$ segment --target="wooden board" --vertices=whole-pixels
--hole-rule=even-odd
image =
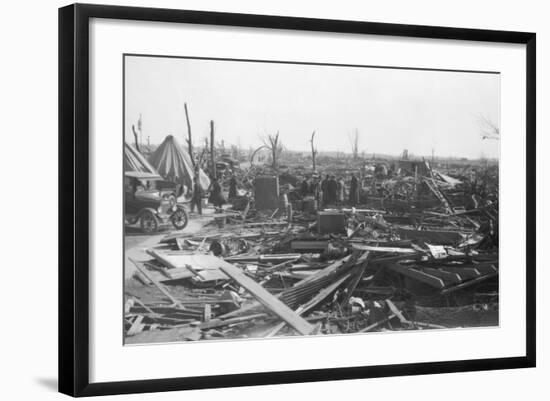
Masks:
[[[292,327],[297,330],[300,334],[307,335],[313,331],[314,327],[284,304],[256,282],[244,274],[240,269],[232,265],[228,264],[221,267],[221,270],[249,292],[263,305],[285,321]]]
[[[419,241],[427,242],[431,244],[446,245],[454,245],[459,243],[464,237],[457,231],[431,230],[412,230],[408,229],[396,228],[395,231],[402,239],[407,239]]]
[[[181,270],[186,269],[192,273],[196,278],[202,281],[225,280],[229,278],[219,270],[222,265],[230,265],[229,263],[213,255],[203,254],[194,254],[178,251],[166,251],[150,250],[148,253],[161,263],[169,268],[166,273],[172,276],[172,271],[175,277],[184,278],[185,274]]]
[[[441,278],[433,276],[427,273],[397,264],[388,264],[387,266],[389,269],[408,277],[424,283],[438,289],[441,289],[445,287],[445,282]]]
[[[396,253],[405,254],[416,254],[417,252],[416,250],[411,248],[389,247],[382,247],[360,244],[352,244],[352,247],[356,250],[374,252]]]
[[[441,270],[446,271],[452,273],[458,274],[461,278],[461,280],[466,280],[474,278],[481,276],[481,274],[476,268],[452,267],[446,266],[440,269]]]

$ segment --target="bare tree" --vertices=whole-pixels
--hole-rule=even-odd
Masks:
[[[257,148],[254,150],[253,151],[251,147],[249,152],[251,153],[250,158],[250,162],[252,166],[254,163],[254,158],[259,151],[263,149],[267,149],[269,147],[265,145],[261,145],[261,146]]]
[[[316,132],[314,130],[313,132],[310,140],[311,146],[312,160],[312,164],[313,172],[316,172],[316,158],[318,151],[316,147],[314,145],[314,137]]]
[[[198,158],[198,164],[201,168],[205,167],[205,164],[207,164],[207,160],[209,151],[209,142],[208,137],[204,137],[204,147],[201,153]]]
[[[191,126],[189,116],[188,110],[187,103],[184,103],[184,107],[187,125],[188,135],[188,139],[187,137],[186,141],[188,145],[188,152],[194,168],[195,166],[195,161],[193,149],[192,136]]]
[[[487,139],[496,140],[500,140],[500,130],[498,126],[488,117],[483,115],[479,115],[477,119],[478,124],[480,128],[481,134],[483,140]]]
[[[349,137],[350,142],[352,150],[353,159],[356,160],[358,159],[359,145],[359,134],[358,129],[355,129],[355,130],[354,134],[350,134]]]
[[[210,147],[211,167],[212,178],[217,178],[216,164],[215,159],[215,139],[214,122],[212,119],[210,122]]]
[[[138,134],[136,130],[135,125],[132,125],[132,129],[135,141],[135,144],[137,151],[141,153],[141,151],[139,145]]]
[[[283,151],[283,146],[279,136],[279,131],[277,131],[276,135],[267,134],[267,138],[264,138],[264,144],[270,149],[272,157],[272,167],[277,170],[279,166],[279,159]]]

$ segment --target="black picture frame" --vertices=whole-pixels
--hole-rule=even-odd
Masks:
[[[535,309],[536,253],[536,201],[535,197],[536,133],[536,33],[438,27],[259,15],[97,5],[75,4],[59,9],[59,339],[59,391],[72,396],[87,396],[227,387],[410,375],[534,367],[536,363],[536,313]],[[91,18],[98,18],[246,27],[427,38],[524,44],[526,48],[526,186],[526,234],[526,355],[519,357],[389,365],[222,375],[95,383],[89,382],[89,223],[89,148],[89,83],[88,79],[89,43],[89,22]]]

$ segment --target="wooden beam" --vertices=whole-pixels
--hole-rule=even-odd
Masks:
[[[406,276],[436,288],[441,289],[445,287],[445,282],[441,278],[433,276],[427,273],[414,269],[407,267],[402,266],[398,264],[388,264],[386,267],[395,272]]]
[[[419,252],[416,250],[411,248],[389,247],[375,246],[360,244],[356,244],[352,244],[353,249],[362,251],[379,252],[391,253],[408,254],[416,254]]]
[[[295,329],[302,335],[308,335],[313,331],[314,327],[302,318],[274,296],[252,279],[247,276],[238,268],[232,265],[225,265],[220,267],[222,271],[243,287],[249,292],[263,305],[277,315]]]

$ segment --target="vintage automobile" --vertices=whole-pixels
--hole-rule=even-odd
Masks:
[[[184,229],[188,223],[188,215],[185,207],[181,204],[177,203],[177,196],[181,190],[176,185],[164,180],[159,176],[155,174],[131,171],[133,172],[125,172],[124,181],[124,207],[125,221],[129,224],[135,224],[139,222],[142,232],[147,233],[153,233],[157,231],[162,224],[171,223],[174,228],[178,230]]]

